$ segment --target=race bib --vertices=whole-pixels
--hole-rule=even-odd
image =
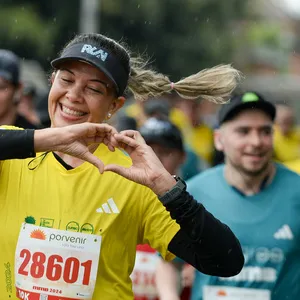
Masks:
[[[247,288],[241,288],[221,286],[204,286],[203,291],[203,300],[271,300],[270,290],[255,289]]]
[[[155,274],[157,263],[159,262],[159,258],[155,252],[150,252],[136,251],[136,259],[134,269],[131,275],[133,286],[133,291],[136,299],[140,299],[147,300],[157,299],[157,292],[155,282]]]
[[[96,281],[101,245],[101,236],[58,230],[50,228],[36,226],[31,224],[23,223],[21,229],[15,255],[15,276],[17,295],[18,299],[35,300],[64,300],[92,299]]]

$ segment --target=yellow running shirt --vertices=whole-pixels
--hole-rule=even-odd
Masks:
[[[299,174],[300,174],[300,159],[296,159],[296,160],[289,161],[284,163],[285,166],[291,170]]]
[[[0,199],[0,225],[1,241],[0,254],[1,265],[0,280],[1,300],[8,300],[17,299],[16,294],[14,269],[16,248],[22,222],[38,225],[40,229],[32,231],[30,236],[25,237],[24,243],[32,248],[33,241],[39,243],[44,239],[48,229],[56,232],[50,235],[50,239],[63,239],[68,240],[75,244],[86,239],[67,236],[76,233],[93,234],[102,237],[100,256],[94,293],[92,299],[111,300],[122,300],[133,299],[130,277],[134,264],[137,244],[148,244],[161,253],[164,258],[168,260],[173,258],[173,254],[167,251],[168,244],[179,229],[179,225],[173,220],[152,191],[146,187],[128,180],[112,172],[107,172],[101,175],[95,167],[86,162],[72,170],[66,170],[57,160],[51,152],[45,156],[37,153],[37,158],[7,160],[1,162]],[[131,159],[119,150],[111,153],[105,145],[100,145],[95,153],[105,164],[114,163],[128,167],[131,165]],[[45,257],[46,252],[40,251],[32,260],[23,262],[19,270],[27,274],[31,265],[30,274],[36,278],[45,276],[44,268],[49,261],[40,261],[41,257]],[[67,268],[73,272],[64,274],[65,281],[72,281],[77,260],[72,258]],[[61,273],[46,273],[54,282]],[[25,259],[30,253],[25,251],[21,256]],[[54,229],[60,229],[59,233]],[[55,260],[52,260],[52,267]]]
[[[213,130],[211,128],[204,124],[200,124],[192,129],[189,136],[187,138],[187,142],[191,148],[197,155],[203,159],[210,165],[212,164],[213,155],[214,151]]]
[[[299,130],[295,129],[290,132],[287,136],[283,136],[277,126],[274,126],[274,159],[280,162],[285,162],[295,160],[300,158],[300,135]]]

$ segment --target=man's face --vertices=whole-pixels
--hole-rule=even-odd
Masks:
[[[0,118],[4,117],[14,106],[14,96],[17,88],[12,84],[8,81],[1,77],[0,78]]]
[[[218,141],[219,149],[224,152],[227,163],[236,169],[249,176],[255,176],[261,174],[266,168],[271,160],[273,149],[273,125],[270,117],[260,110],[254,109],[249,109],[240,113],[234,119],[223,124],[215,137]]]

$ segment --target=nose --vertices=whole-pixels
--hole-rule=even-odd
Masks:
[[[83,92],[80,86],[81,85],[72,84],[74,85],[70,86],[66,95],[66,98],[71,102],[83,102]]]
[[[260,132],[254,132],[251,134],[251,138],[250,141],[253,146],[257,147],[261,146],[262,142],[262,136],[258,133]]]

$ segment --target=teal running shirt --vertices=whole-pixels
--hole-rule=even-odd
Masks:
[[[224,165],[218,166],[202,173],[194,177],[188,181],[188,191],[222,222],[228,225],[238,238],[242,246],[245,258],[245,264],[240,274],[229,278],[224,278],[209,276],[196,272],[192,295],[192,300],[300,300],[300,176],[276,163],[276,173],[271,184],[267,186],[258,194],[251,196],[246,196],[227,184],[224,178]]]

